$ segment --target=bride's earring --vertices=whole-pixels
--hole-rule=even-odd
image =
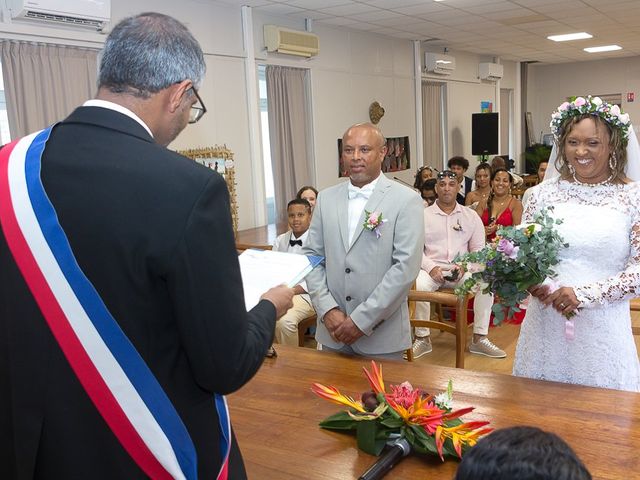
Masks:
[[[615,170],[617,166],[617,158],[615,152],[612,152],[612,153],[609,159],[609,166],[612,172],[615,172]]]
[[[575,174],[576,172],[574,166],[570,164],[567,165],[567,166],[570,173],[574,178],[575,180]]]

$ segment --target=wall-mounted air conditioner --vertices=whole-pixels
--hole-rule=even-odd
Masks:
[[[500,80],[503,76],[504,71],[503,66],[504,65],[492,63],[479,63],[479,78],[483,80],[495,81]]]
[[[455,57],[448,55],[432,53],[427,52],[425,55],[425,67],[428,72],[435,73],[441,75],[451,75],[455,70],[456,66]]]
[[[306,57],[310,57],[319,54],[319,37],[313,33],[288,29],[274,25],[264,25],[264,40],[268,52],[275,52]]]
[[[93,30],[102,31],[110,21],[111,11],[111,0],[9,0],[9,7],[12,19],[40,23],[45,23],[88,28]]]

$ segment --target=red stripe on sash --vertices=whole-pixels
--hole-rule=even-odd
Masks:
[[[122,445],[137,464],[152,479],[165,479],[169,480],[173,478],[152,454],[136,431],[86,353],[45,279],[23,235],[16,218],[9,189],[8,170],[9,157],[19,139],[6,146],[0,150],[0,217],[5,238],[17,264],[42,313],[71,366],[90,398]]]

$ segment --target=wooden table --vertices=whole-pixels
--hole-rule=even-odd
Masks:
[[[279,357],[267,360],[251,383],[228,397],[234,428],[244,457],[250,480],[284,479],[357,479],[376,459],[358,450],[354,436],[319,429],[318,422],[341,408],[315,396],[310,390],[311,382],[334,386],[344,393],[357,397],[369,387],[361,371],[368,361],[304,348],[277,346]],[[562,436],[584,461],[595,479],[623,479],[640,478],[640,394],[530,380],[503,375],[418,364],[385,361],[382,366],[385,383],[398,384],[406,380],[431,392],[437,393],[445,389],[450,377],[454,386],[454,407],[475,406],[476,410],[463,418],[470,420],[489,420],[495,428],[517,425],[534,425]],[[411,455],[400,463],[387,477],[394,480],[425,479],[452,479],[457,467],[457,461]]]
[[[270,247],[274,242],[278,235],[287,231],[288,227],[287,221],[238,231],[236,234],[236,246],[240,251],[248,248],[261,248]]]

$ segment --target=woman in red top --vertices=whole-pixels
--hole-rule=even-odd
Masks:
[[[523,210],[522,203],[518,199],[513,197],[510,192],[513,184],[513,180],[509,172],[504,169],[498,169],[493,172],[491,179],[491,192],[485,204],[481,202],[476,210],[480,215],[484,225],[487,239],[489,242],[495,238],[497,229],[501,226],[507,226],[518,225],[521,220]]]
[[[521,201],[513,197],[510,192],[513,185],[513,180],[509,172],[501,168],[497,168],[493,173],[491,179],[491,192],[485,205],[479,205],[476,211],[480,214],[482,221],[485,226],[485,230],[487,241],[491,241],[495,238],[497,229],[502,226],[511,226],[520,224],[523,211],[523,207]],[[522,323],[524,316],[524,309],[516,313],[510,318],[506,319],[506,322],[518,324]],[[491,325],[493,325],[493,314],[491,317]],[[527,308],[521,305],[521,308]]]

